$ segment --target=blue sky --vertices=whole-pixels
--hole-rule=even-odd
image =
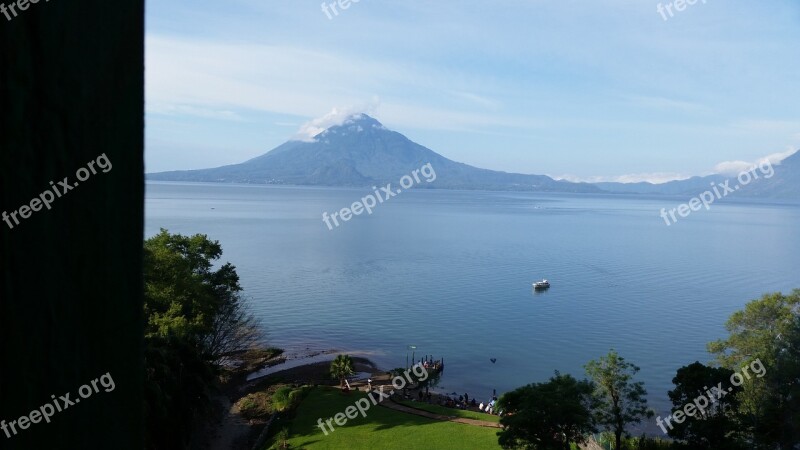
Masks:
[[[701,0],[670,16],[657,11],[660,0],[508,0],[487,2],[362,0],[336,15],[323,13],[320,0],[150,0],[147,5],[146,60],[146,163],[148,171],[204,168],[240,162],[259,155],[294,137],[309,120],[366,111],[391,128],[453,160],[491,169],[586,180],[659,181],[736,168],[767,156],[777,159],[800,147],[800,3],[795,0],[748,1],[744,0]]]

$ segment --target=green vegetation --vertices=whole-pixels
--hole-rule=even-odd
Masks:
[[[210,396],[218,384],[218,377],[223,371],[223,364],[230,362],[232,357],[249,349],[261,339],[255,320],[247,313],[240,295],[241,288],[234,266],[225,263],[214,270],[213,266],[223,253],[218,242],[209,240],[204,234],[187,237],[162,231],[144,242],[144,256],[145,384],[146,448],[185,448],[191,446],[196,431],[207,422],[212,411]]]
[[[752,366],[755,361],[759,361],[767,371],[762,377],[754,376],[746,378],[742,386],[743,390],[739,395],[739,406],[736,416],[747,448],[793,450],[800,438],[800,290],[794,290],[791,295],[770,294],[747,304],[744,310],[734,313],[725,325],[730,334],[727,339],[709,343],[709,351],[716,355],[721,366],[736,372],[743,372],[745,367]]]
[[[278,433],[275,439],[275,443],[273,445],[270,449],[281,450],[287,450],[291,448],[289,441],[289,433],[288,429],[284,428]]]
[[[500,422],[504,426],[504,430],[498,433],[500,445],[504,448],[531,448],[545,450],[568,450],[575,444],[585,443],[587,436],[595,431],[592,410],[594,385],[587,380],[579,381],[569,375],[561,375],[557,372],[548,382],[531,384],[505,394],[498,403],[497,409],[503,410],[504,414]]]
[[[737,429],[736,418],[736,412],[739,406],[739,395],[742,391],[741,387],[731,386],[731,394],[715,400],[705,408],[702,420],[686,420],[681,423],[674,422],[668,432],[669,436],[684,443],[686,447],[695,450],[739,449],[744,447],[738,445],[734,436]],[[722,385],[728,386],[734,371],[724,368],[712,368],[696,362],[678,370],[673,382],[676,388],[668,393],[675,410],[683,409],[684,405],[691,404],[698,397],[698,393],[707,391],[709,387]]]
[[[500,419],[498,416],[469,410],[462,410],[453,408],[449,408],[444,406],[406,400],[395,401],[398,403],[413,408],[445,416],[446,416],[478,420],[490,422],[499,423]]]
[[[653,415],[647,408],[643,383],[632,381],[639,369],[612,350],[609,354],[586,365],[586,371],[593,380],[595,392],[591,401],[578,394],[579,390],[569,387],[579,382],[557,376],[548,383],[529,385],[506,394],[499,400],[500,408],[513,413],[513,417],[503,417],[500,422],[509,428],[499,436],[504,448],[562,449],[589,432],[590,427],[578,420],[589,408],[593,413],[593,424],[606,430],[599,442],[603,448],[621,450],[795,450],[800,439],[800,289],[789,295],[769,294],[747,304],[744,310],[734,313],[726,324],[730,337],[709,344],[709,351],[716,356],[719,367],[710,367],[697,362],[680,368],[673,379],[674,389],[668,393],[674,407],[670,423],[657,417],[657,424],[667,429],[672,441],[650,438],[631,439],[626,433],[627,426]]]
[[[323,387],[299,387],[268,381],[263,391],[250,393],[236,403],[244,419],[259,420],[278,412],[272,431],[271,448],[339,449],[478,448],[518,448],[548,450],[574,449],[598,429],[607,431],[598,442],[605,448],[619,450],[794,450],[800,439],[800,289],[789,295],[771,294],[749,303],[744,310],[734,313],[726,324],[729,337],[709,344],[709,351],[716,356],[717,367],[694,362],[677,370],[669,396],[675,411],[684,411],[684,421],[673,417],[668,432],[673,441],[628,437],[627,428],[651,416],[643,383],[634,380],[639,368],[613,351],[585,366],[589,381],[557,373],[548,382],[525,385],[502,396],[495,409],[506,413],[502,417],[403,400],[402,404],[444,416],[473,419],[503,424],[503,430],[439,421],[376,406],[325,435],[317,424],[344,412],[367,394]],[[256,350],[261,338],[257,324],[245,308],[235,267],[216,264],[223,252],[219,244],[202,235],[188,237],[163,231],[144,243],[145,393],[146,449],[196,447],[213,412],[211,396],[236,368],[250,369],[281,353],[279,349]],[[352,357],[340,354],[320,376],[327,379],[327,372],[342,385],[355,370]],[[698,397],[715,389],[722,393],[694,415],[685,406],[698,403]]]
[[[331,374],[334,379],[338,379],[340,383],[340,387],[343,387],[345,382],[346,377],[351,375],[355,372],[352,358],[348,355],[338,355],[331,364],[330,371]]]
[[[675,448],[672,441],[658,438],[652,438],[644,436],[637,438],[623,438],[621,445],[622,450],[671,450]],[[597,441],[598,444],[605,450],[612,450],[616,444],[616,439],[613,433],[606,433],[601,434]]]
[[[287,412],[297,407],[302,399],[308,392],[312,388],[305,386],[297,388],[289,385],[274,385],[263,391],[255,392],[248,394],[240,399],[235,405],[244,419],[259,419],[266,420],[272,413],[279,412]]]
[[[277,412],[282,412],[296,408],[300,403],[300,402],[311,389],[310,387],[306,386],[298,388],[294,388],[289,386],[283,386],[276,390],[272,397],[272,409]]]
[[[647,408],[646,391],[642,382],[634,382],[633,378],[640,368],[628,362],[612,349],[608,354],[595,361],[591,361],[585,366],[588,375],[594,380],[596,388],[596,398],[599,404],[594,410],[597,425],[614,433],[616,450],[621,450],[621,443],[623,435],[627,437],[626,432],[627,425],[641,422],[643,418],[653,416],[652,412]]]
[[[271,396],[265,392],[255,392],[247,395],[239,400],[236,405],[242,417],[249,420],[255,418],[259,418],[267,416],[272,413],[272,407]]]
[[[418,416],[395,411],[381,406],[372,406],[364,419],[360,414],[340,428],[334,423],[334,431],[325,436],[317,425],[317,419],[327,420],[340,413],[360,399],[367,396],[363,393],[355,392],[345,395],[338,389],[317,387],[310,392],[294,413],[294,417],[275,426],[277,430],[282,426],[288,426],[291,438],[287,440],[290,448],[301,448],[310,450],[323,449],[375,449],[390,450],[427,449],[463,449],[476,448],[492,450],[501,448],[497,445],[496,429],[433,420]]]

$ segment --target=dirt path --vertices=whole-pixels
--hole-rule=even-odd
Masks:
[[[391,409],[409,414],[412,414],[436,420],[444,421],[491,428],[502,428],[499,424],[494,422],[450,416],[441,415],[403,405],[398,404],[392,401],[387,401],[379,403],[382,406]]]
[[[222,404],[226,411],[222,418],[222,420],[209,444],[209,450],[220,450],[245,449],[249,448],[248,443],[249,438],[252,431],[250,424],[240,416],[228,398],[223,395],[219,395],[215,399]]]

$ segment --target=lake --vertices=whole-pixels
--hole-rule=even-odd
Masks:
[[[296,353],[335,348],[368,357],[385,369],[405,366],[409,345],[416,345],[416,357],[426,354],[445,359],[445,371],[437,391],[468,393],[480,400],[531,382],[545,381],[557,370],[583,378],[583,364],[613,349],[642,368],[638,378],[646,383],[651,405],[664,416],[669,405],[666,393],[678,368],[698,360],[707,364],[706,343],[725,336],[724,324],[730,314],[765,293],[800,288],[800,205],[719,202],[668,227],[659,215],[661,208],[673,208],[689,198],[643,197],[466,191],[410,190],[377,206],[372,215],[361,214],[331,231],[322,220],[322,212],[335,212],[372,192],[368,189],[349,189],[174,183],[147,183],[146,234],[152,237],[161,227],[184,234],[203,233],[223,244],[223,259],[236,265],[246,295],[269,332],[270,343]],[[541,295],[532,291],[531,282],[547,277],[553,287]]]

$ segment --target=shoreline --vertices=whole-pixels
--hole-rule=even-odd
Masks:
[[[304,353],[298,353],[288,354],[284,351],[280,356],[266,361],[261,365],[249,371],[246,375],[246,382],[257,382],[262,379],[269,376],[282,374],[283,372],[295,370],[304,371],[308,371],[303,367],[321,364],[328,364],[334,360],[337,355],[344,354],[350,355],[356,363],[361,365],[361,368],[356,367],[356,373],[368,373],[373,376],[375,372],[386,372],[367,356],[363,356],[356,352],[348,352],[335,349],[329,349]]]

